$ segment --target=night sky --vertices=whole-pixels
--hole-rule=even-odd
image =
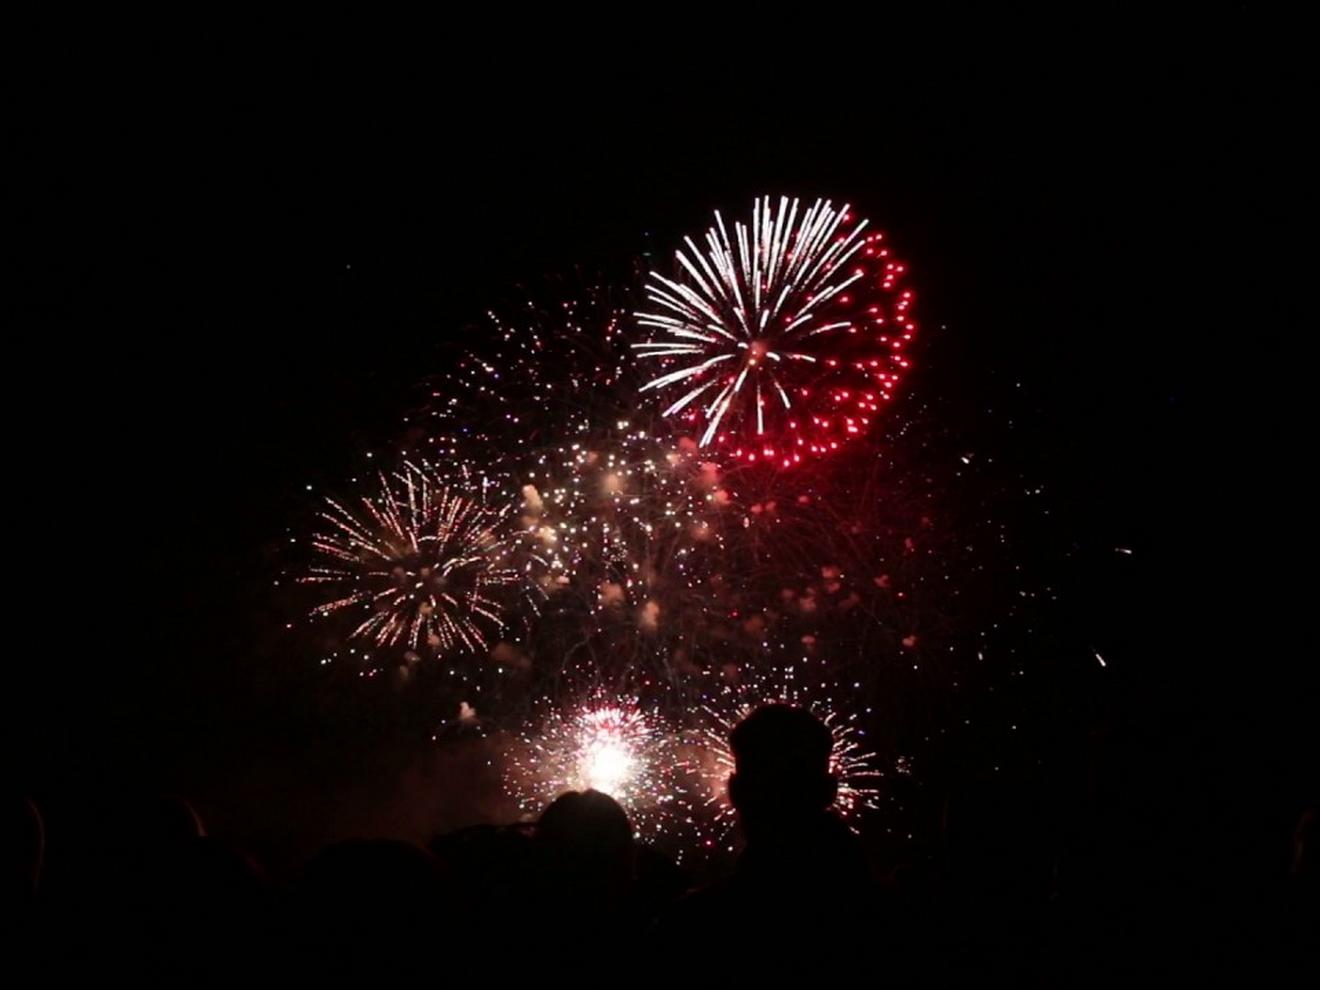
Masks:
[[[1166,835],[1208,821],[1201,849],[1244,848],[1265,858],[1315,784],[1302,733],[1311,659],[1295,630],[1308,605],[1314,527],[1302,480],[1308,458],[1308,366],[1292,354],[1301,328],[1282,302],[1302,276],[1300,64],[1273,41],[1273,26],[1230,11],[1196,25],[999,24],[1002,36],[879,24],[837,59],[813,65],[820,87],[748,63],[737,44],[705,46],[686,36],[564,45],[446,36],[433,45],[291,35],[263,42],[66,40],[19,73],[21,177],[8,184],[19,217],[12,249],[26,297],[10,324],[11,655],[19,674],[18,749],[26,786],[43,793],[89,779],[217,793],[261,763],[303,767],[308,752],[345,755],[399,742],[381,715],[316,691],[314,662],[280,637],[287,614],[272,588],[290,532],[305,523],[309,493],[342,477],[394,430],[419,378],[454,352],[452,335],[520,280],[664,250],[711,212],[768,192],[849,199],[873,215],[910,258],[930,334],[914,384],[952,395],[966,429],[1048,488],[1056,526],[1079,547],[1066,608],[1110,665],[1075,675],[1143,772],[1132,781]],[[1098,562],[1116,546],[1134,548],[1130,562]]]

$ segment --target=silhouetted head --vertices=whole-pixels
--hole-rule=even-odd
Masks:
[[[834,802],[838,782],[830,772],[830,757],[834,741],[828,727],[807,711],[784,704],[774,704],[759,708],[737,725],[729,738],[736,767],[728,782],[729,796],[749,837],[761,830],[789,826],[822,813]]]
[[[537,825],[536,836],[539,842],[557,854],[582,866],[621,871],[631,876],[635,852],[632,828],[623,808],[610,796],[594,790],[580,792],[572,791],[560,795],[544,811]]]

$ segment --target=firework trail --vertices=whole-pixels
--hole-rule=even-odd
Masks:
[[[726,734],[753,706],[781,700],[816,711],[834,733],[839,812],[853,827],[876,804],[880,770],[872,750],[909,752],[945,720],[949,692],[985,679],[970,673],[1020,626],[1030,636],[1034,604],[1055,593],[1017,566],[1004,517],[1037,489],[949,434],[950,392],[887,411],[910,369],[914,296],[884,237],[843,205],[756,201],[749,223],[728,224],[718,212],[702,247],[687,238],[671,272],[653,272],[635,288],[573,279],[525,290],[518,304],[496,308],[464,338],[464,351],[429,380],[424,408],[411,412],[405,448],[417,462],[479,464],[499,485],[452,484],[437,473],[419,502],[410,467],[381,480],[381,494],[361,502],[326,502],[311,581],[333,593],[316,614],[355,615],[352,636],[372,645],[457,654],[485,651],[501,625],[522,621],[527,635],[514,646],[496,643],[513,675],[448,698],[458,732],[525,727],[508,752],[506,786],[532,814],[562,790],[596,786],[620,799],[646,836],[727,849],[733,815],[722,794],[731,763]],[[1011,645],[998,651],[1021,677]]]

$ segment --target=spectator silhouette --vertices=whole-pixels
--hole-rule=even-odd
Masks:
[[[1284,959],[1296,973],[1313,972],[1320,961],[1320,882],[1320,808],[1311,807],[1302,814],[1293,832],[1292,855],[1288,872],[1280,935],[1284,946]]]
[[[337,981],[347,976],[398,977],[424,974],[447,945],[450,900],[446,871],[429,852],[407,842],[380,839],[343,841],[321,852],[306,867],[296,887],[294,909],[301,932],[302,966],[295,971]]]
[[[1308,895],[1314,898],[1320,888],[1320,808],[1310,808],[1301,815],[1293,833],[1293,848],[1289,872],[1294,884]]]
[[[839,785],[829,768],[833,739],[827,727],[807,711],[778,703],[757,709],[735,728],[729,739],[736,767],[727,784],[746,844],[730,878],[687,897],[661,922],[660,933],[700,948],[710,944],[710,932],[721,931],[720,947],[738,951],[738,967],[744,971],[838,955],[840,947],[864,935],[874,942],[874,891],[866,859],[857,839],[831,810]]]
[[[534,833],[535,858],[533,888],[534,916],[538,917],[539,934],[554,944],[590,933],[592,940],[606,955],[620,949],[632,908],[636,863],[636,853],[631,824],[621,806],[612,797],[593,790],[561,794],[543,812]]]
[[[172,977],[194,984],[199,982],[232,985],[266,955],[269,946],[271,895],[267,879],[260,866],[239,848],[215,838],[196,836],[162,850],[160,857],[146,865],[138,880],[144,911],[138,927],[142,944],[137,950],[144,966],[160,977]]]
[[[526,894],[527,878],[534,851],[530,836],[518,826],[504,827],[480,823],[437,837],[427,847],[449,869],[452,883],[465,906],[464,914],[473,919],[506,916],[521,910]],[[472,927],[484,924],[483,920],[474,920]]]
[[[270,905],[270,888],[260,868],[239,849],[207,836],[197,810],[183,797],[125,788],[79,794],[52,813],[50,885],[43,882],[37,907],[42,929],[38,938],[42,960],[52,974],[72,977],[94,972],[129,972],[152,980],[223,981],[260,955]]]
[[[33,909],[39,889],[45,853],[45,824],[39,808],[30,798],[25,797],[9,803],[10,833],[13,837],[8,847],[7,870],[7,901],[11,912],[23,919]]]
[[[611,797],[595,790],[567,792],[555,799],[542,814],[536,829],[536,838],[549,864],[568,866],[582,882],[610,891],[625,888],[632,878],[635,865],[635,851],[631,825],[621,806]]]
[[[10,952],[11,966],[22,972],[26,964],[41,955],[36,947],[36,939],[41,930],[38,910],[45,850],[45,825],[39,808],[32,799],[25,797],[8,802],[8,840],[6,864],[6,910],[13,947]]]

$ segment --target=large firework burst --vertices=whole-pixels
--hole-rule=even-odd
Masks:
[[[804,210],[784,196],[776,208],[767,197],[754,203],[751,227],[736,222],[732,239],[720,212],[706,235],[704,253],[689,237],[677,254],[674,278],[651,271],[646,290],[649,307],[634,316],[646,339],[632,345],[640,357],[658,363],[658,372],[640,387],[663,396],[664,416],[677,416],[697,430],[701,447],[715,446],[744,461],[767,461],[786,467],[829,452],[866,431],[885,403],[890,401],[909,361],[904,352],[916,329],[911,310],[913,293],[899,286],[906,266],[892,257],[881,233],[868,231],[868,221],[857,221],[849,208],[821,200]]]
[[[502,503],[488,480],[467,473],[448,475],[425,463],[404,462],[394,473],[379,473],[377,491],[349,503],[327,496],[318,517],[323,525],[310,541],[317,558],[301,581],[327,589],[334,597],[312,609],[313,616],[350,615],[356,622],[348,636],[365,639],[380,647],[400,647],[439,654],[485,651],[488,631],[503,628],[502,603],[509,590],[527,587],[526,563],[518,568],[518,534],[512,518],[512,504]]]

